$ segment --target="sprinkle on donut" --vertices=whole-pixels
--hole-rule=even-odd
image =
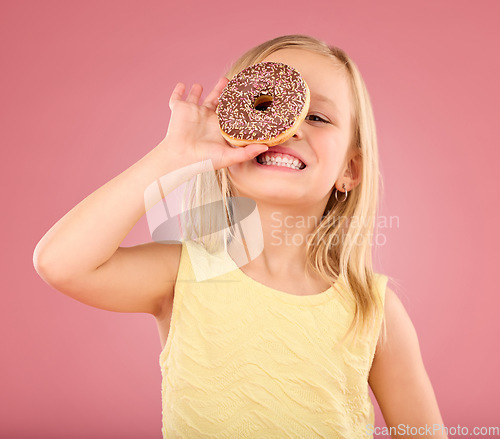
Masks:
[[[221,132],[228,141],[236,145],[241,145],[258,142],[273,145],[283,141],[292,136],[307,113],[309,104],[309,91],[307,85],[299,72],[292,67],[285,64],[272,62],[263,62],[251,66],[238,73],[227,85],[221,94],[217,111]]]

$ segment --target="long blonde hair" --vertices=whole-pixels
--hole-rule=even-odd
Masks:
[[[354,105],[352,143],[350,149],[357,149],[361,157],[361,182],[350,191],[345,202],[337,202],[333,190],[327,205],[323,218],[307,242],[307,268],[314,270],[330,284],[334,285],[340,276],[351,292],[356,303],[353,321],[347,333],[353,336],[365,334],[379,318],[383,319],[383,304],[375,290],[375,278],[372,265],[371,245],[376,222],[375,218],[379,205],[379,186],[380,174],[375,124],[371,105],[367,89],[357,67],[344,51],[311,37],[303,35],[289,35],[276,38],[261,44],[246,52],[232,65],[227,74],[229,79],[245,68],[261,61],[274,52],[287,48],[294,48],[314,52],[330,58],[343,66],[350,84],[352,101]],[[229,221],[231,211],[226,202],[234,196],[229,173],[226,167],[216,171],[217,182],[223,198]],[[203,197],[211,190],[201,174],[196,181],[198,205]]]

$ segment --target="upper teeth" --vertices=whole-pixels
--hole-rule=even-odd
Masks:
[[[260,164],[270,165],[283,166],[299,170],[304,168],[305,164],[298,159],[294,157],[287,155],[281,154],[277,155],[275,152],[274,154],[266,154],[258,156],[258,160]]]

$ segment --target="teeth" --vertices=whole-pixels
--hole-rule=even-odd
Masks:
[[[261,164],[268,165],[283,166],[298,170],[304,169],[305,165],[301,161],[296,158],[292,158],[284,157],[277,155],[267,155],[267,154],[263,156],[259,156],[257,160]]]
[[[297,159],[292,162],[291,160],[283,159],[279,157],[277,157],[274,161],[270,158],[261,159],[260,158],[259,163],[266,165],[271,165],[287,167],[298,170],[302,169],[301,168]]]

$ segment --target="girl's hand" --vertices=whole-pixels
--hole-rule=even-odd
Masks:
[[[232,147],[222,136],[219,129],[218,117],[215,112],[220,94],[228,82],[227,78],[221,78],[215,87],[209,94],[200,106],[199,102],[203,89],[200,84],[194,84],[185,100],[183,98],[186,86],[182,83],[178,83],[172,93],[169,104],[172,113],[166,137],[159,146],[180,159],[181,163],[190,164],[211,159],[214,169],[219,169],[252,159],[269,148],[264,144],[251,144],[244,147]]]

